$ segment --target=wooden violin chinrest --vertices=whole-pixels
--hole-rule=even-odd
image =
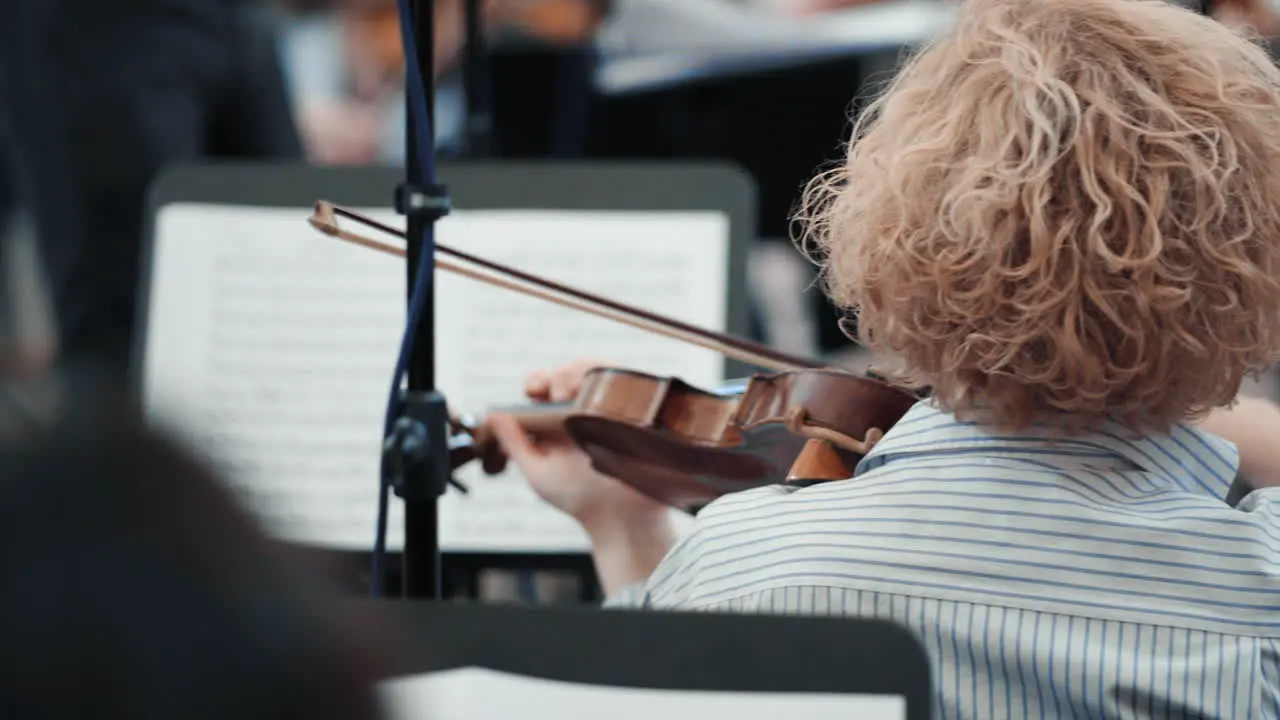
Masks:
[[[853,467],[848,464],[844,456],[826,440],[811,439],[806,442],[789,471],[786,483],[804,485],[841,480],[851,477],[853,473]]]

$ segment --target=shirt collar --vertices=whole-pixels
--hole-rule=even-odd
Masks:
[[[1048,426],[1035,426],[1016,433],[1002,433],[974,423],[962,421],[937,407],[932,400],[922,400],[912,407],[857,466],[855,476],[908,456],[976,453],[1039,459],[1043,462],[1136,470],[1163,478],[1182,490],[1224,499],[1234,480],[1239,466],[1238,450],[1235,445],[1217,436],[1184,424],[1177,425],[1165,434],[1140,433],[1115,422],[1104,422],[1085,433],[1063,436]]]

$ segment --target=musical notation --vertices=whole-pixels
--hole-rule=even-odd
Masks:
[[[164,208],[157,220],[144,368],[144,396],[152,416],[181,428],[226,473],[247,504],[274,534],[306,544],[347,549],[367,549],[373,538],[383,410],[404,321],[405,271],[401,261],[319,237],[306,224],[304,210],[183,204]],[[723,329],[726,319],[728,219],[718,213],[459,211],[439,223],[439,240],[480,255],[712,329]],[[715,353],[439,272],[436,276],[436,382],[456,410],[470,413],[519,402],[525,373],[587,354],[710,386],[723,380],[723,360]],[[490,478],[469,467],[459,475],[473,492],[446,496],[441,505],[441,547],[447,551],[574,552],[587,548],[578,526],[541,503],[514,473]],[[389,545],[399,547],[402,523],[399,504],[393,502]],[[400,222],[392,212],[370,212],[391,225]]]

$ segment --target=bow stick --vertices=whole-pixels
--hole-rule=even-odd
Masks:
[[[611,300],[459,251],[437,243],[435,265],[439,269],[495,286],[712,350],[739,361],[780,372],[824,368],[824,363],[788,355],[756,343],[690,325],[677,320]],[[345,230],[339,226],[339,217],[345,217],[392,236],[404,238],[405,232],[324,200],[317,203],[308,223],[324,234],[393,256],[404,257],[406,253],[402,247]],[[456,262],[440,255],[446,255],[463,262]]]

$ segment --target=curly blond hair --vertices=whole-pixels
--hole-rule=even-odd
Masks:
[[[968,0],[951,30],[915,56],[857,122],[844,164],[814,179],[799,209],[802,245],[822,265],[824,283],[835,304],[857,315],[861,341],[902,361],[905,377],[932,386],[937,402],[961,416],[1016,429],[1051,416],[1089,423],[1106,416],[1135,426],[1164,428],[1233,402],[1244,377],[1268,366],[1280,332],[1280,74],[1260,46],[1213,21],[1161,0]]]

